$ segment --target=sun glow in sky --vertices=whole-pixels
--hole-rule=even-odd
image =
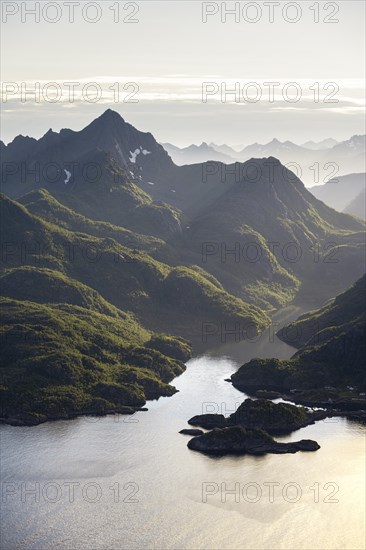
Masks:
[[[226,2],[174,1],[104,2],[2,2],[2,101],[3,119],[2,138],[6,143],[20,133],[39,137],[51,127],[56,130],[66,127],[81,128],[110,106],[139,129],[152,132],[159,141],[185,145],[202,141],[235,144],[270,141],[274,137],[301,143],[309,139],[318,140],[330,137],[344,140],[357,133],[364,133],[364,27],[365,5],[360,1],[318,2]]]

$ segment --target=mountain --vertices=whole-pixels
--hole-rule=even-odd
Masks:
[[[265,312],[295,301],[316,307],[345,288],[364,273],[364,246],[365,224],[361,219],[333,210],[314,197],[294,174],[273,156],[228,164],[215,160],[178,167],[151,134],[138,131],[110,109],[80,132],[64,129],[57,133],[50,130],[40,140],[19,136],[7,146],[2,145],[2,182],[5,195],[1,195],[2,251],[0,266],[1,304],[4,321],[5,349],[0,387],[3,395],[5,421],[13,423],[36,423],[52,418],[69,417],[90,412],[132,412],[150,399],[175,392],[169,382],[185,368],[182,362],[189,358],[192,342],[195,352],[205,350],[211,344],[204,341],[203,327],[205,323],[216,330],[238,327],[245,338],[247,328],[257,335],[271,322]],[[272,150],[297,147],[289,142],[281,144],[274,139]],[[349,337],[357,339],[353,352],[357,354],[358,329]]]
[[[366,386],[366,379],[364,367],[366,359],[366,320],[364,307],[366,296],[366,277],[365,275],[349,289],[332,300],[322,308],[304,315],[295,322],[279,331],[278,337],[291,345],[300,348],[290,360],[268,359],[254,359],[240,368],[231,378],[234,386],[247,392],[262,389],[286,392],[294,388],[304,391],[316,390],[320,395],[324,389],[337,389],[341,392],[347,390],[347,386],[354,387],[364,390]]]
[[[275,138],[267,144],[261,144],[255,143],[237,151],[225,145],[221,146],[209,145],[217,150],[228,155],[238,162],[244,162],[253,157],[275,157],[295,171],[307,186],[312,186],[319,181],[329,179],[330,174],[344,175],[348,173],[365,171],[365,136],[355,136],[341,143],[329,138],[317,143],[312,141],[307,142],[302,145],[297,145],[290,141],[282,142]]]
[[[276,157],[283,163],[291,161],[296,161],[299,163],[303,162],[302,158],[306,152],[310,158],[311,154],[302,147],[297,145],[290,141],[282,142],[275,138],[270,142],[263,145],[255,143],[244,148],[238,155],[241,160],[248,160],[249,158],[266,157]]]
[[[319,162],[324,170],[324,162],[334,161],[341,165],[344,151],[359,156],[359,146],[352,148],[347,142],[337,145],[338,150],[315,152],[288,141],[282,143],[276,139],[265,145],[253,144],[236,153],[234,159],[206,144],[185,148],[199,154],[192,160],[200,165],[177,166],[164,149],[150,133],[141,132],[128,123],[117,113],[109,109],[85,128],[77,132],[65,129],[57,133],[50,130],[38,141],[32,138],[19,136],[2,149],[2,191],[11,197],[17,198],[37,188],[45,188],[63,203],[87,217],[97,220],[103,220],[138,232],[163,238],[180,231],[184,218],[172,206],[186,214],[220,195],[224,186],[229,180],[226,176],[230,171],[235,173],[242,171],[241,163],[252,158],[275,157],[283,163],[294,163],[301,169],[306,182],[314,183],[314,175],[310,167]],[[361,135],[349,141],[355,143],[363,139]],[[222,167],[221,162],[229,164],[228,168]],[[207,160],[206,152],[213,158]],[[197,197],[201,202],[197,205]]]
[[[39,189],[22,196],[18,201],[26,207],[28,211],[48,222],[63,228],[73,231],[87,233],[90,235],[102,238],[112,238],[122,245],[142,251],[151,252],[164,245],[164,241],[155,237],[141,234],[107,222],[99,221],[95,221],[80,214],[67,207],[60,202],[45,189]]]
[[[166,152],[156,141],[151,134],[140,132],[124,121],[120,115],[108,109],[105,113],[79,132],[64,129],[59,133],[50,131],[34,144],[32,139],[31,147],[24,147],[24,139],[28,144],[29,138],[17,138],[7,146],[2,156],[3,167],[7,167],[13,174],[2,171],[2,191],[11,197],[18,198],[28,192],[44,187],[67,206],[74,207],[82,214],[90,218],[128,227],[132,230],[160,237],[164,237],[170,233],[180,230],[180,216],[177,210],[160,202],[154,202],[144,188],[149,188],[160,173],[174,165]]]
[[[366,197],[365,188],[363,188],[363,189],[347,206],[344,210],[346,213],[358,216],[364,219],[366,219]]]
[[[248,146],[238,153],[236,159],[241,161],[245,161],[252,157],[265,157],[273,156],[277,158],[284,164],[292,163],[297,166],[297,170],[301,169],[302,176],[307,185],[313,185],[317,178],[322,178],[332,171],[336,170],[337,175],[344,175],[350,173],[361,172],[365,172],[365,135],[355,135],[348,140],[338,143],[333,144],[333,140],[326,140],[322,142],[322,147],[306,146],[307,144],[300,146],[295,144],[290,141],[281,142],[275,139],[264,145],[256,143],[252,145]]]
[[[332,138],[328,138],[318,142],[310,141],[305,142],[307,143],[302,144],[302,147],[309,149],[316,150],[323,150],[331,148],[338,144],[339,142]]]
[[[58,178],[62,181],[35,181],[31,173],[25,174],[24,182],[15,174],[4,179],[4,191],[19,198],[32,212],[71,231],[84,232],[96,238],[104,238],[108,235],[130,249],[129,237],[134,233],[133,246],[148,253],[162,264],[178,269],[193,269],[217,288],[225,289],[239,298],[266,309],[280,306],[290,302],[297,296],[315,306],[340,291],[362,274],[365,225],[359,220],[334,212],[307,192],[301,181],[275,158],[252,158],[245,163],[237,162],[228,165],[218,161],[210,161],[192,165],[176,166],[162,146],[158,144],[151,134],[140,132],[124,121],[121,116],[109,110],[78,133],[65,129],[59,133],[49,132],[37,142],[31,141],[27,150],[33,154],[16,162],[33,168],[42,160],[45,166],[52,161],[62,167],[73,158],[77,168],[69,178],[65,172]],[[84,181],[82,175],[90,164],[99,167],[102,175],[95,181]],[[274,151],[301,149],[294,144],[273,140],[270,145]],[[5,159],[15,161],[17,144],[13,142],[6,147]],[[294,261],[286,254],[291,247],[302,255]],[[225,252],[239,246],[240,259]],[[44,194],[24,196],[24,190]],[[253,260],[250,255],[257,250],[260,257]],[[207,256],[207,242],[213,248]],[[249,258],[245,257],[249,244]],[[23,145],[19,154],[25,153]]]
[[[35,168],[36,162],[41,164],[41,177],[48,163],[55,162],[68,168],[67,163],[90,156],[90,152],[101,151],[108,152],[120,167],[125,167],[134,170],[137,166],[138,159],[138,172],[143,172],[144,168],[152,175],[157,177],[161,171],[172,165],[172,161],[162,146],[157,143],[152,134],[139,131],[127,122],[116,112],[109,109],[80,131],[73,131],[69,129],[63,129],[59,133],[49,130],[42,138],[37,141],[31,138],[19,136],[5,148],[3,162],[25,162],[28,169]],[[75,168],[69,183],[72,183],[74,177],[80,177],[80,173]],[[65,179],[64,174],[60,174],[58,180],[54,183],[63,183]],[[9,188],[7,189],[8,195],[11,189],[10,179],[5,182]],[[133,177],[138,180],[142,174],[136,172]]]
[[[322,159],[323,163],[331,162],[338,164],[338,171],[339,175],[343,175],[351,173],[366,173],[366,135],[353,135],[350,139],[337,144],[325,153]]]
[[[218,145],[214,143],[210,143],[209,146],[210,147],[214,149],[218,152],[222,153],[234,159],[238,156],[238,151],[244,147],[240,147],[237,149],[234,148],[225,144],[219,145]]]
[[[148,347],[151,334],[140,326],[132,316],[118,312],[100,313],[93,308],[71,305],[77,295],[85,290],[86,296],[90,292],[71,280],[58,274],[46,271],[44,283],[53,283],[67,302],[59,303],[40,303],[1,297],[0,306],[2,321],[2,347],[0,389],[2,405],[1,417],[3,421],[13,424],[36,424],[51,419],[68,418],[83,414],[104,414],[108,412],[130,413],[145,404],[146,400],[175,393],[175,388],[169,385],[170,381],[186,369],[183,363]],[[5,285],[7,294],[17,293],[7,273]],[[20,279],[29,287],[34,281],[33,276],[30,272]],[[94,292],[94,300],[104,301]],[[176,344],[178,351],[182,344],[177,339]],[[72,297],[74,285],[76,293]],[[33,274],[39,277],[40,271]]]
[[[346,155],[352,158],[356,154],[365,155],[366,135],[354,135],[348,140],[343,141],[332,147],[332,152],[340,155],[341,156]]]
[[[241,161],[245,161],[252,157],[267,157],[272,156],[277,158],[284,164],[288,165],[304,182],[309,187],[320,181],[325,181],[332,175],[342,176],[349,173],[360,172],[365,172],[365,136],[354,136],[346,141],[333,143],[334,140],[324,140],[321,147],[315,146],[310,143],[310,146],[302,145],[297,145],[290,141],[281,142],[277,138],[264,145],[256,143],[245,148],[236,155],[236,160]]]
[[[231,292],[250,302],[265,308],[282,306],[295,298],[303,302],[315,305],[343,290],[364,272],[364,237],[365,225],[362,221],[334,211],[312,196],[299,179],[275,158],[263,159],[253,159],[241,166],[246,176],[233,183],[230,179],[221,186],[221,194],[207,206],[202,206],[197,214],[193,214],[188,227],[175,237],[175,249],[181,252],[180,261],[198,264],[211,273]]]
[[[226,163],[232,163],[234,159],[228,154],[218,150],[215,147],[203,142],[201,145],[197,145],[193,144],[184,148],[180,148],[168,143],[161,144],[170,155],[176,165],[180,166],[190,164],[202,163],[208,161],[218,161]]]
[[[123,311],[133,312],[141,325],[156,332],[167,332],[188,338],[196,344],[201,344],[202,321],[208,319],[213,322],[240,323],[254,323],[260,331],[270,321],[259,308],[247,304],[226,292],[216,280],[202,269],[196,269],[180,265],[171,267],[156,260],[144,252],[123,246],[110,237],[98,237],[61,228],[32,214],[22,205],[2,195],[0,204],[2,215],[2,236],[4,247],[0,267],[5,270],[28,266],[56,271],[95,290],[108,302]],[[10,297],[24,299],[22,288],[25,283],[14,285],[20,291]],[[36,291],[29,288],[29,295]]]
[[[29,204],[38,215],[33,214],[23,205],[3,195],[0,204],[2,227],[2,252],[0,264],[0,307],[2,318],[1,340],[2,344],[0,391],[2,400],[1,421],[17,425],[32,425],[54,419],[74,417],[83,414],[132,413],[145,404],[146,400],[171,395],[177,390],[168,383],[184,370],[192,350],[190,344],[181,337],[184,333],[196,344],[202,344],[202,322],[254,325],[259,333],[269,322],[268,317],[260,310],[227,293],[213,277],[198,267],[194,270],[184,266],[170,267],[155,260],[147,254],[119,243],[131,238],[128,231],[102,222],[94,222],[61,205],[46,190],[37,190],[23,197],[23,202]],[[134,235],[146,249],[161,244],[157,239]],[[49,221],[38,216],[43,214]]]
[[[366,188],[366,173],[356,173],[354,174],[350,174],[332,179],[322,185],[311,187],[309,190],[314,196],[322,201],[329,206],[339,211],[346,211],[347,206]],[[351,214],[354,212],[347,212]]]
[[[320,309],[306,313],[290,324],[278,332],[278,337],[282,340],[299,349],[307,348],[323,344],[329,340],[339,336],[348,330],[350,326],[365,320],[366,284],[366,274],[347,290],[329,301]]]

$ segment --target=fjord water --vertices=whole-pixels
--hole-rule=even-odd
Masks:
[[[30,428],[1,426],[2,467],[2,549],[92,548],[97,549],[244,549],[362,549],[365,543],[364,503],[365,489],[365,427],[338,417],[307,427],[280,439],[287,441],[309,438],[317,440],[322,447],[318,452],[277,455],[212,458],[188,450],[186,446],[189,437],[178,433],[193,415],[209,411],[230,414],[246,396],[224,380],[244,362],[253,357],[289,357],[295,351],[266,331],[257,342],[225,343],[211,353],[188,361],[185,373],[172,382],[180,391],[172,397],[148,403],[148,412],[140,412],[130,417],[79,418],[72,421],[61,421]],[[298,317],[299,311],[293,309],[276,316],[280,323]]]

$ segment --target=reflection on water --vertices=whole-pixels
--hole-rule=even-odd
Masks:
[[[172,397],[148,403],[149,411],[137,413],[132,417],[79,418],[68,422],[62,421],[29,428],[1,427],[2,453],[3,505],[2,549],[76,548],[189,549],[258,549],[359,549],[364,548],[365,427],[338,417],[325,420],[280,439],[286,441],[308,438],[317,440],[322,447],[318,452],[281,455],[211,458],[188,450],[186,444],[189,438],[178,433],[192,416],[208,410],[230,414],[246,396],[224,381],[250,356],[267,355],[289,357],[294,350],[276,340],[269,344],[261,340],[260,349],[253,344],[240,343],[225,350],[191,360],[185,373],[173,382],[180,391]],[[237,346],[241,346],[240,361],[235,359]]]

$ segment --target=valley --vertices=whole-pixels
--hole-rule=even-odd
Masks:
[[[1,550],[366,550],[365,448],[366,434],[366,148],[364,63],[366,3],[353,0],[338,2],[267,2],[127,1],[39,2],[1,1],[0,270],[0,402]]]
[[[273,157],[253,159],[237,167],[208,163],[178,167],[150,133],[139,132],[114,111],[108,110],[80,132],[65,129],[58,133],[50,131],[40,140],[19,136],[4,149],[3,171],[1,276],[4,354],[2,366],[3,422],[32,424],[87,413],[132,412],[154,396],[171,395],[175,390],[169,383],[192,354],[205,352],[231,334],[248,339],[259,336],[270,324],[275,311],[291,304],[310,310],[350,287],[364,272],[364,220],[338,212],[316,199],[296,176]],[[65,179],[60,169],[57,181],[34,178],[45,171],[40,168],[53,163],[56,167],[77,166]],[[101,176],[94,181],[83,181],[84,168],[93,162]],[[147,342],[159,338],[163,344],[153,351]],[[99,345],[90,345],[100,333]]]

